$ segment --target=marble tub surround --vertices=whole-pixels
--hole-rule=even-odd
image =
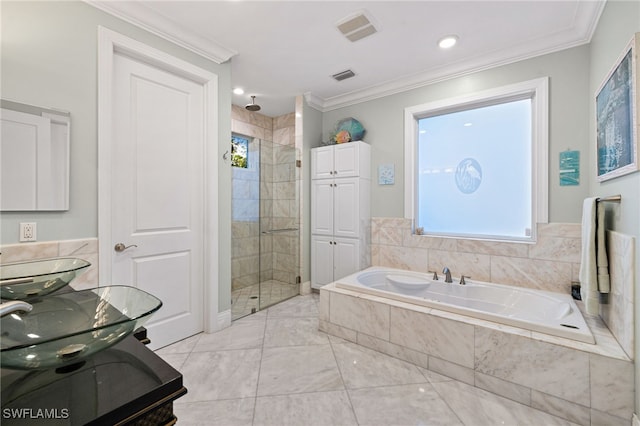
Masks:
[[[609,424],[629,424],[634,408],[634,369],[631,361],[599,318],[590,316],[588,323],[594,333],[597,344],[593,345],[515,328],[451,313],[336,288],[334,283],[320,289],[320,329],[327,333],[414,364],[431,372],[443,375],[582,425]]]
[[[533,244],[434,237],[412,234],[411,219],[374,217],[371,224],[372,266],[386,266],[423,272],[432,270],[441,271],[444,266],[448,266],[454,276],[468,275],[477,280],[564,293],[570,292],[571,281],[578,281],[581,246],[581,226],[577,224],[537,224],[537,242]]]
[[[371,249],[373,266],[385,266],[422,272],[441,271],[444,266],[449,266],[454,276],[469,275],[472,280],[484,281],[569,294],[572,281],[578,281],[581,249],[581,225],[560,223],[537,224],[537,243],[516,243],[433,237],[413,234],[410,219],[374,217],[371,222]],[[600,315],[628,356],[634,359],[634,321],[634,300],[635,258],[633,237],[607,230],[607,247],[610,265],[611,292],[609,296],[609,304],[600,304]]]
[[[600,315],[629,357],[634,360],[634,328],[630,326],[634,321],[634,284],[636,275],[635,254],[635,238],[627,235],[612,231],[607,231],[607,250],[609,258],[610,285],[609,304],[600,304]]]
[[[184,374],[184,383],[190,392],[175,403],[174,410],[181,425],[224,425],[325,426],[426,424],[484,426],[503,424],[510,425],[571,425],[575,423],[441,375],[407,362],[318,331],[318,294],[294,298],[234,322],[232,326],[213,334],[200,334],[155,352]]]
[[[0,246],[0,263],[9,263],[59,257],[73,257],[82,259],[91,263],[91,266],[73,280],[69,285],[75,289],[80,290],[98,287],[98,263],[99,259],[98,252],[98,238],[88,238],[86,239],[81,239],[25,243],[6,245]]]

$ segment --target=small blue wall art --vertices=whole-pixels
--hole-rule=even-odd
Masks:
[[[580,182],[580,152],[568,150],[560,153],[559,164],[559,172],[560,186],[577,186]]]
[[[379,185],[392,185],[395,183],[395,179],[394,164],[380,164],[378,168],[378,181]]]

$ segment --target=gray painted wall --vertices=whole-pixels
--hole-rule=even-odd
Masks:
[[[622,194],[621,204],[608,206],[609,219],[608,228],[635,237],[636,273],[635,310],[635,353],[640,355],[640,291],[637,284],[640,277],[640,231],[640,176],[638,172],[601,183],[596,180],[596,150],[595,117],[592,112],[589,116],[589,138],[590,156],[589,160],[590,194],[598,196]],[[589,111],[595,111],[595,94],[601,84],[634,34],[640,31],[640,1],[608,1],[590,45],[591,60],[590,64]],[[635,405],[637,414],[640,407],[640,393],[636,390],[640,389],[640,364],[636,362],[635,366],[636,400]],[[636,88],[637,95],[640,89]]]
[[[559,187],[559,152],[569,149],[581,151],[581,158],[587,155],[588,129],[589,46],[582,46],[429,85],[420,88],[324,113],[323,118],[323,140],[328,140],[332,129],[338,120],[351,116],[361,121],[367,131],[364,140],[372,146],[372,217],[404,217],[404,210],[404,108],[450,97],[460,96],[478,91],[546,76],[550,76],[550,93],[549,204],[550,208],[549,219],[553,222],[580,222],[582,199],[588,195],[587,162],[581,161],[581,185]],[[377,166],[383,163],[395,163],[395,185],[377,185]]]
[[[230,180],[230,168],[221,159],[223,153],[228,149],[231,103],[230,63],[217,64],[81,2],[10,2],[2,1],[1,25],[2,97],[29,104],[53,107],[71,112],[71,159],[70,210],[65,212],[23,212],[1,213],[1,244],[12,244],[18,241],[19,222],[37,222],[38,241],[46,241],[98,237],[98,206],[97,87],[97,31],[99,24],[217,74],[219,78],[219,180],[219,219],[220,227],[219,244],[220,260],[219,283],[220,311],[230,308]]]

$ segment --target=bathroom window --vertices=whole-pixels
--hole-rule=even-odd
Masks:
[[[244,168],[248,168],[249,139],[236,135],[232,135],[231,140],[231,165],[234,167]]]
[[[535,223],[546,223],[548,219],[548,182],[547,79],[543,78],[461,97],[405,108],[405,216],[413,219],[415,228],[425,235],[512,241],[535,241]]]

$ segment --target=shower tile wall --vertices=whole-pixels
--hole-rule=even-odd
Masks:
[[[295,165],[296,158],[295,139],[295,113],[290,113],[273,119],[273,173],[271,182],[273,186],[271,212],[265,212],[270,216],[272,229],[299,228],[299,207],[297,194],[298,188],[298,170]],[[273,280],[294,284],[298,273],[299,257],[298,244],[299,232],[286,232],[272,234],[273,270]]]
[[[294,232],[267,234],[261,234],[261,231],[298,227],[298,206],[296,201],[295,136],[295,117],[293,113],[273,118],[249,111],[237,106],[232,106],[232,132],[256,139],[249,146],[249,171],[234,168],[233,173],[232,266],[232,291],[273,279],[288,283],[295,283],[295,278],[298,274],[298,233]],[[254,164],[251,159],[257,160],[256,156],[250,154],[257,153],[259,148],[260,160],[258,164]]]
[[[260,250],[259,227],[260,205],[260,176],[259,143],[258,139],[251,139],[248,148],[248,165],[247,169],[232,167],[232,284],[232,291],[259,283],[258,269]]]
[[[232,168],[232,291],[258,284],[260,280],[260,226],[259,221],[261,213],[260,198],[260,162],[258,156],[259,152],[259,140],[272,140],[272,119],[258,113],[252,113],[240,107],[232,106],[232,132],[253,138],[249,145],[249,169]]]

